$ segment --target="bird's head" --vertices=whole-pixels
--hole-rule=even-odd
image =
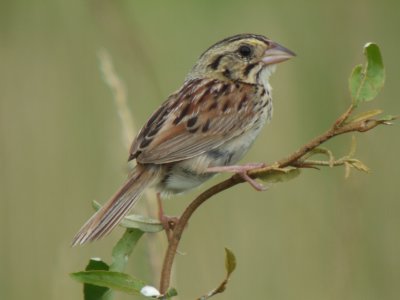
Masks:
[[[255,84],[267,80],[269,76],[274,70],[276,64],[289,59],[295,55],[295,53],[271,40],[261,35],[249,34],[240,34],[225,39],[216,43],[206,50],[200,57],[198,61],[186,79],[203,78],[214,78],[222,80],[227,80],[240,81]]]

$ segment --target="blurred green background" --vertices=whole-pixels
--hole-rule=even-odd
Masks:
[[[186,74],[202,51],[218,40],[235,33],[252,32],[266,35],[296,52],[298,57],[280,66],[273,78],[275,113],[273,122],[264,131],[245,160],[271,162],[289,154],[311,138],[325,130],[349,104],[347,80],[353,66],[363,61],[362,48],[367,41],[377,42],[382,50],[387,72],[386,86],[376,102],[366,105],[364,109],[381,108],[392,115],[400,112],[397,90],[400,78],[399,1],[326,1],[132,1],[20,1],[0,1],[0,299],[81,299],[81,285],[73,281],[68,274],[82,269],[90,256],[99,256],[109,261],[112,246],[122,233],[120,228],[104,240],[82,247],[70,248],[71,237],[92,213],[90,201],[94,199],[104,202],[118,187],[125,177],[127,153],[121,138],[121,127],[111,93],[99,72],[97,54],[100,48],[108,49],[113,58],[115,67],[128,89],[129,105],[138,126],[144,123],[149,114],[173,91],[180,86]],[[267,192],[258,193],[246,185],[240,185],[215,197],[197,212],[186,231],[180,249],[187,255],[177,257],[175,285],[183,299],[194,299],[217,285],[224,275],[224,246],[234,250],[239,264],[227,290],[217,299],[364,299],[400,299],[400,211],[398,154],[400,150],[399,127],[395,125],[357,136],[358,145],[357,156],[373,170],[369,175],[355,172],[345,181],[343,168],[304,171],[296,180],[273,186]],[[152,279],[147,244],[143,239],[131,260],[128,272],[158,285],[158,279]],[[166,209],[169,214],[178,214],[199,191],[167,201]],[[328,145],[339,156],[349,150],[350,136],[339,138]],[[130,295],[118,294],[116,299],[133,299]],[[165,249],[159,246],[156,253],[162,258]]]

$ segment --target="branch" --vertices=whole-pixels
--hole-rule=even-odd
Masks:
[[[369,43],[364,46],[364,51],[367,61],[365,65],[357,65],[350,76],[349,85],[352,100],[352,104],[342,115],[338,117],[329,130],[313,139],[288,156],[271,164],[249,171],[247,175],[254,179],[260,179],[270,182],[279,182],[291,179],[299,174],[301,168],[311,168],[344,166],[347,178],[351,168],[367,172],[368,168],[359,160],[353,157],[355,152],[355,142],[354,137],[350,151],[347,155],[335,160],[331,151],[319,146],[338,135],[354,132],[365,132],[371,130],[379,125],[388,125],[399,116],[389,116],[377,118],[383,111],[379,109],[364,112],[355,116],[351,116],[355,108],[360,104],[374,99],[383,86],[385,77],[382,59],[379,48],[376,44]],[[170,228],[168,246],[163,262],[160,283],[160,292],[152,286],[145,285],[142,281],[115,270],[121,270],[125,265],[127,257],[143,232],[153,232],[140,227],[138,231],[141,235],[127,236],[134,231],[128,229],[122,240],[128,239],[129,243],[118,243],[113,252],[113,263],[109,271],[99,271],[93,265],[86,271],[72,274],[74,278],[86,284],[93,284],[98,286],[120,290],[127,292],[137,292],[149,297],[156,297],[160,299],[169,299],[177,294],[174,288],[169,289],[173,264],[184,229],[195,211],[204,203],[213,196],[244,181],[240,175],[234,175],[229,178],[213,186],[202,193],[190,203],[181,216]],[[124,85],[115,73],[110,56],[104,51],[99,54],[102,71],[106,82],[112,90],[123,128],[123,136],[127,148],[131,137],[134,136],[133,121],[127,106],[127,95]],[[226,264],[227,275],[224,281],[215,289],[199,299],[207,299],[214,295],[223,291],[235,265],[233,254],[227,250],[227,257],[232,256]],[[157,254],[160,247],[156,247],[154,243],[148,243],[150,255],[153,268],[155,260],[161,264],[161,257]],[[315,160],[310,158],[317,154],[323,154],[327,156],[328,160]],[[108,269],[108,265],[102,262],[102,270]],[[155,224],[152,220],[148,220],[150,226]],[[148,205],[153,203],[146,201]],[[133,219],[129,220],[134,223]]]
[[[368,118],[359,118],[358,121],[346,123],[353,110],[353,105],[351,105],[348,110],[337,119],[331,128],[321,135],[313,139],[309,142],[301,147],[291,155],[265,167],[250,171],[249,174],[252,178],[261,178],[277,168],[282,168],[290,166],[298,168],[308,167],[302,159],[305,155],[309,153],[325,142],[339,135],[351,132],[365,132],[370,130],[381,124],[388,124],[387,120],[372,119]],[[234,175],[229,178],[213,186],[195,198],[185,210],[177,222],[173,229],[169,244],[164,260],[160,283],[160,290],[161,294],[165,294],[170,284],[171,271],[173,263],[181,238],[183,232],[189,220],[198,207],[213,196],[244,181],[240,175]],[[333,166],[344,164],[344,162],[338,162],[335,164],[325,164]],[[311,163],[318,164],[317,161],[310,161]],[[321,162],[321,166],[326,165]]]

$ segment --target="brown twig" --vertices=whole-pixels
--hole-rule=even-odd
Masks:
[[[380,120],[370,119],[362,120],[357,122],[345,123],[353,110],[353,106],[350,106],[335,122],[331,128],[321,135],[315,138],[308,143],[301,147],[291,155],[278,161],[271,165],[249,172],[249,175],[253,178],[258,178],[277,168],[282,168],[290,166],[297,167],[302,167],[301,162],[301,158],[308,153],[322,144],[336,136],[350,132],[365,132],[370,130],[381,124],[385,124],[385,122]],[[161,273],[160,290],[161,294],[165,294],[169,288],[172,266],[183,231],[190,218],[199,206],[213,196],[244,181],[238,174],[233,176],[213,186],[202,193],[190,203],[181,216],[173,229],[168,248],[164,258],[163,268]]]

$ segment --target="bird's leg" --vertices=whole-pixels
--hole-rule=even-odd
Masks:
[[[158,216],[161,223],[162,224],[167,236],[167,237],[169,241],[172,234],[172,231],[177,223],[179,219],[176,217],[170,217],[164,214],[163,204],[162,203],[161,195],[158,191],[157,195],[158,211]]]
[[[230,172],[238,174],[240,176],[246,181],[255,189],[258,191],[263,191],[267,190],[267,187],[259,183],[249,176],[247,173],[249,171],[260,168],[265,167],[265,163],[250,163],[242,165],[220,166],[214,167],[210,167],[206,169],[206,172],[211,173]]]

